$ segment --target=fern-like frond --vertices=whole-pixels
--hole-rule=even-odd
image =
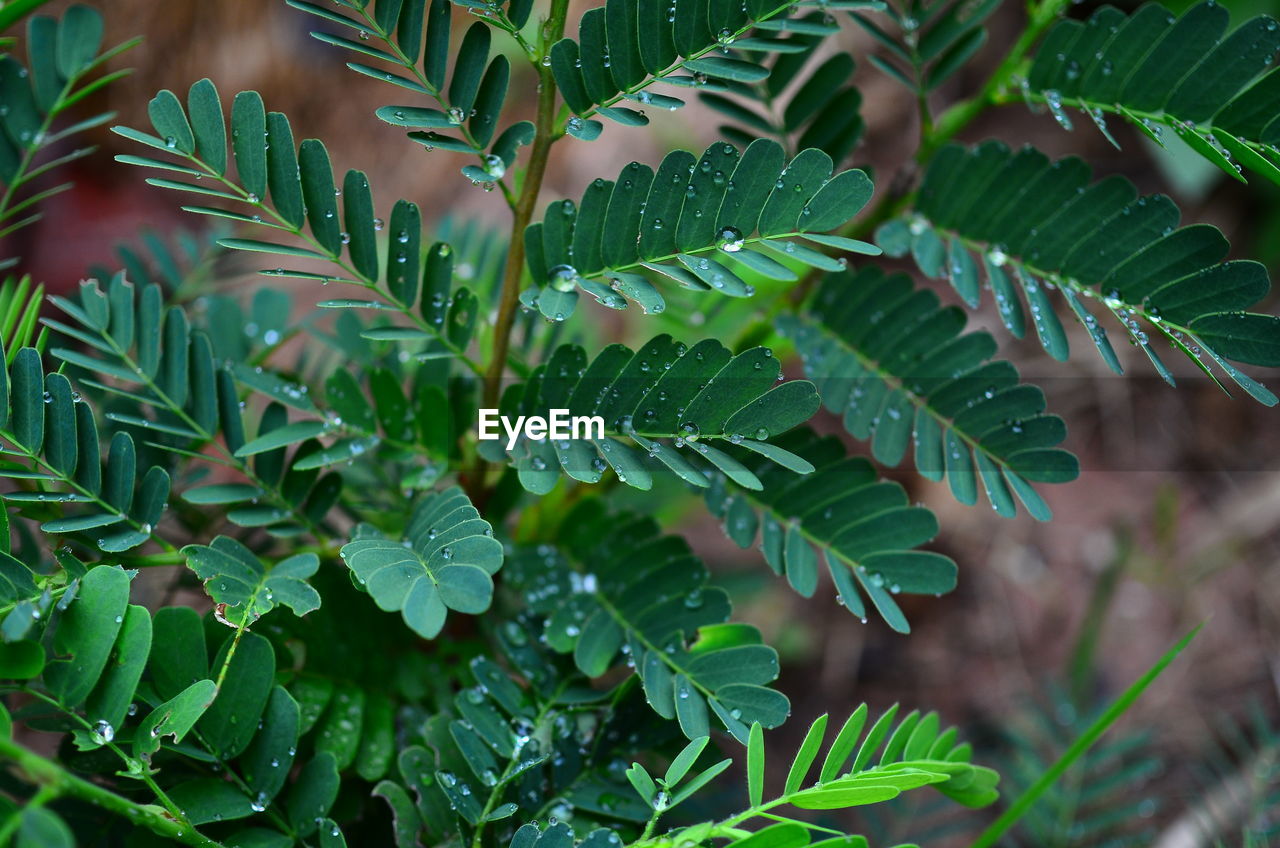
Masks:
[[[794,28],[804,31],[806,24],[788,17],[791,10],[808,4],[795,0],[748,0],[742,3],[726,3],[713,0],[611,0],[604,6],[589,10],[582,16],[577,40],[566,38],[553,45],[549,55],[555,81],[574,116],[568,119],[567,132],[586,139],[597,137],[601,128],[590,116],[599,115],[632,127],[649,123],[643,112],[621,104],[625,101],[643,106],[673,110],[685,105],[680,98],[648,91],[653,83],[707,89],[720,87],[721,81],[754,82],[766,78],[770,71],[755,60],[757,55],[790,50],[795,46],[776,36]],[[876,2],[838,3],[838,7],[883,8],[884,4]],[[828,26],[820,28],[824,34],[837,30]]]
[[[971,807],[987,806],[996,800],[998,776],[993,770],[971,763],[972,749],[968,743],[959,743],[956,728],[942,730],[937,713],[911,713],[899,720],[896,704],[869,724],[869,709],[864,703],[846,719],[817,765],[827,732],[828,716],[822,715],[810,726],[789,765],[782,794],[766,799],[764,789],[766,757],[762,726],[754,723],[749,732],[746,761],[748,808],[720,822],[694,825],[670,833],[672,843],[730,836],[732,845],[775,845],[797,848],[810,844],[810,829],[823,833],[824,828],[774,812],[779,808],[791,807],[802,810],[839,810],[885,802],[913,789],[931,786],[956,802]],[[759,819],[776,822],[753,833],[742,826]]]
[[[271,532],[288,536],[316,526],[339,496],[342,480],[336,475],[317,476],[323,464],[284,463],[284,447],[328,431],[327,424],[310,433],[305,422],[288,423],[285,405],[315,413],[315,406],[301,389],[241,363],[228,367],[221,358],[248,351],[227,350],[227,338],[219,352],[209,331],[192,327],[183,307],[164,307],[160,285],[153,283],[139,289],[117,274],[103,290],[96,280],[81,283],[79,299],[57,296],[50,300],[75,323],[42,318],[50,330],[80,344],[55,346],[50,353],[72,368],[70,373],[84,389],[110,398],[116,403],[106,418],[143,435],[148,445],[168,453],[230,466],[246,479],[243,483],[225,483],[186,490],[182,497],[192,504],[233,506],[227,517],[242,527],[269,527]],[[266,407],[257,422],[257,438],[248,438],[236,380],[274,389],[275,405]],[[243,321],[234,321],[234,341],[244,338]],[[298,456],[319,450],[314,439]],[[201,454],[202,447],[214,445],[218,453]]]
[[[822,235],[851,219],[872,196],[872,183],[864,172],[850,169],[833,176],[833,160],[821,150],[806,149],[787,162],[783,148],[775,141],[760,138],[741,152],[729,143],[712,144],[700,158],[684,150],[667,154],[657,171],[635,161],[623,168],[616,181],[594,180],[578,204],[568,200],[550,203],[543,221],[529,226],[525,235],[527,263],[537,287],[522,294],[523,303],[553,320],[562,320],[574,311],[580,288],[608,308],[623,309],[628,298],[650,313],[664,310],[665,300],[639,271],[646,268],[695,291],[715,291],[732,297],[747,297],[755,292],[734,270],[745,269],[776,280],[797,280],[796,272],[778,260],[792,260],[814,267],[838,271],[844,264],[820,251],[786,239],[796,238],[875,255],[880,249],[854,240]]]
[[[396,73],[361,62],[350,62],[347,67],[369,77],[391,83],[415,95],[430,97],[439,108],[387,104],[375,112],[382,121],[401,127],[418,128],[408,136],[426,146],[476,155],[480,162],[463,168],[463,173],[475,182],[499,183],[513,163],[518,146],[532,142],[534,127],[527,121],[517,122],[494,139],[509,83],[510,63],[504,54],[492,50],[490,30],[494,26],[516,36],[529,18],[533,3],[523,0],[472,7],[485,19],[472,24],[455,52],[450,49],[453,4],[446,0],[413,0],[375,3],[338,2],[339,11],[305,0],[287,0],[288,4],[358,37],[313,30],[313,38],[396,68]],[[371,45],[371,40],[382,42],[382,48]]]
[[[508,564],[509,580],[527,596],[534,611],[549,616],[544,637],[552,649],[573,655],[576,664],[587,676],[598,677],[627,659],[641,679],[649,704],[662,718],[675,719],[690,740],[708,734],[710,712],[738,739],[745,742],[750,721],[771,727],[781,724],[791,710],[786,696],[765,686],[778,675],[777,655],[753,626],[727,623],[732,609],[726,592],[708,584],[709,573],[681,537],[661,535],[657,524],[648,517],[610,514],[599,500],[584,500],[564,517],[560,534],[563,550],[548,545],[519,551]]]
[[[1107,114],[1123,118],[1162,146],[1164,131],[1171,130],[1195,151],[1233,178],[1244,181],[1244,168],[1280,184],[1280,118],[1280,73],[1269,70],[1280,48],[1280,22],[1263,14],[1230,29],[1228,5],[1209,0],[1191,6],[1178,17],[1161,5],[1149,2],[1129,15],[1111,6],[1101,6],[1085,21],[1063,19],[1048,32],[1030,68],[1022,93],[1031,105],[1046,105],[1063,129],[1074,127],[1068,109],[1080,109],[1114,145],[1105,123]]]
[[[899,593],[939,595],[956,588],[956,565],[948,556],[914,549],[932,539],[939,529],[936,517],[926,508],[912,505],[900,484],[880,479],[868,459],[848,456],[836,437],[820,437],[808,428],[800,428],[771,443],[817,469],[804,476],[736,447],[727,451],[762,487],[758,490],[747,489],[727,476],[716,475],[704,493],[709,510],[721,521],[727,537],[745,549],[759,537],[759,545],[769,567],[801,595],[811,598],[819,582],[818,552],[822,553],[837,590],[839,602],[865,621],[864,594],[888,624],[899,632],[909,632],[909,626],[894,597]]]
[[[106,552],[124,552],[148,541],[167,504],[170,487],[169,474],[160,466],[150,466],[140,478],[134,440],[124,431],[114,434],[104,466],[98,432],[91,407],[73,390],[71,382],[60,373],[45,374],[39,352],[32,347],[17,350],[10,367],[0,371],[0,438],[5,440],[7,459],[0,468],[0,477],[25,483],[23,489],[3,494],[5,502],[21,505],[21,513],[42,521],[41,528],[46,533],[71,535]],[[71,509],[70,504],[84,504],[84,509]]]
[[[846,158],[862,136],[865,124],[859,112],[862,99],[860,91],[849,82],[856,65],[850,53],[838,52],[811,68],[806,68],[831,27],[823,13],[813,12],[801,18],[787,21],[787,38],[775,42],[776,56],[768,63],[769,77],[753,83],[724,81],[724,91],[700,92],[699,100],[735,122],[717,127],[723,137],[745,148],[757,138],[765,137],[777,139],[789,150],[820,149],[838,163]]]
[[[1194,801],[1183,815],[1183,820],[1191,823],[1189,830],[1205,841],[1216,840],[1214,844],[1237,844],[1263,847],[1280,836],[1280,727],[1262,704],[1254,700],[1243,714],[1235,716],[1223,712],[1213,717],[1214,735],[1205,753],[1196,759],[1192,768],[1197,789]]]
[[[1018,338],[1026,332],[1026,318],[1018,292],[1027,300],[1041,345],[1058,361],[1068,358],[1068,342],[1050,292],[1055,287],[1073,314],[1085,325],[1104,360],[1117,373],[1123,371],[1104,330],[1087,305],[1092,302],[1118,319],[1133,343],[1139,345],[1168,383],[1174,379],[1154,348],[1153,339],[1163,339],[1213,377],[1212,362],[1258,401],[1274,406],[1277,396],[1227,362],[1231,360],[1262,366],[1280,366],[1280,317],[1244,312],[1266,294],[1270,285],[1265,267],[1253,261],[1223,261],[1229,246],[1216,227],[1200,224],[1178,228],[1180,211],[1165,195],[1141,196],[1124,177],[1112,176],[1091,184],[1089,165],[1074,157],[1053,161],[1031,147],[1015,152],[991,140],[971,149],[952,145],[940,151],[926,173],[913,217],[892,221],[877,230],[878,243],[892,256],[910,254],[927,277],[946,277],[969,306],[977,306],[980,298],[979,263],[983,268],[1005,326]]]
[[[1065,483],[1078,477],[1078,460],[1057,446],[1067,433],[1062,418],[1044,414],[1046,401],[1040,388],[1020,382],[1012,363],[991,359],[998,347],[994,338],[987,332],[962,333],[966,317],[959,307],[942,307],[933,291],[915,288],[906,275],[888,275],[872,266],[853,274],[831,275],[824,280],[803,316],[781,316],[779,330],[793,339],[827,409],[842,416],[845,429],[860,440],[870,440],[873,456],[884,465],[897,466],[913,444],[915,468],[927,479],[947,482],[958,502],[976,504],[980,479],[994,511],[1009,518],[1016,514],[1015,496],[1041,521],[1052,517],[1049,508],[1031,486],[1031,482]]]
[[[27,194],[24,189],[39,177],[94,152],[95,146],[81,147],[37,163],[42,153],[56,144],[109,121],[116,115],[112,112],[99,113],[55,132],[53,123],[75,104],[129,73],[123,70],[92,77],[112,58],[135,46],[141,39],[133,39],[101,52],[104,25],[100,12],[80,4],[69,6],[60,18],[38,15],[28,19],[26,44],[28,66],[7,52],[0,55],[0,137],[0,239],[40,219],[37,203],[72,186],[68,182]],[[0,270],[17,263],[19,257],[0,258]]]
[[[977,0],[973,2],[950,2],[946,0],[926,0],[910,4],[910,8],[899,11],[891,5],[885,10],[897,29],[897,34],[891,33],[874,20],[855,11],[851,15],[857,24],[888,50],[894,62],[872,55],[869,60],[874,66],[919,96],[925,96],[951,77],[987,42],[985,21],[1000,5],[1000,0]]]
[[[572,664],[549,650],[539,639],[541,624],[533,624],[530,616],[519,616],[498,627],[500,648],[519,670],[516,678],[491,659],[480,657],[469,664],[474,682],[446,701],[446,712],[428,718],[422,743],[401,751],[398,764],[404,792],[390,786],[381,787],[398,820],[410,824],[409,830],[426,829],[429,843],[457,831],[474,837],[488,827],[499,845],[523,821],[541,818],[566,806],[576,818],[642,823],[651,811],[630,793],[618,761],[640,739],[655,741],[671,737],[665,723],[645,706],[635,687],[612,691],[592,689]]]
[[[587,432],[568,440],[521,436],[505,454],[513,459],[524,488],[541,495],[553,489],[562,473],[580,482],[598,483],[610,467],[622,482],[639,489],[650,489],[654,474],[667,469],[692,486],[707,486],[704,468],[690,459],[695,455],[754,489],[760,482],[713,442],[738,445],[802,472],[812,469],[806,463],[766,441],[806,421],[817,409],[820,401],[812,384],[802,380],[779,383],[782,368],[769,349],[757,346],[735,356],[717,340],[707,338],[690,348],[662,333],[634,352],[620,344],[610,345],[589,362],[581,346],[563,345],[523,383],[506,390],[499,409],[509,420],[532,415],[548,416],[553,409],[567,410],[570,417],[600,417],[603,433]],[[504,457],[503,441],[481,442],[493,461]]]
[[[583,687],[583,679],[569,668],[544,667],[550,688],[545,694],[516,681],[496,663],[482,656],[469,665],[475,682],[448,701],[448,714],[432,716],[427,722],[422,745],[409,746],[399,755],[398,768],[404,786],[389,780],[374,789],[391,805],[399,832],[414,833],[424,829],[432,840],[457,832],[478,834],[488,827],[501,828],[497,833],[510,833],[518,822],[540,817],[545,798],[541,792],[530,792],[531,785],[546,786],[548,797],[561,796],[578,815],[643,822],[648,810],[632,798],[613,768],[600,768],[618,745],[603,728],[599,734],[579,728],[579,720],[608,716],[608,694]],[[647,735],[645,729],[632,722],[629,731]],[[522,633],[514,621],[509,629]]]
[[[1068,778],[1050,788],[1023,818],[1008,843],[1019,846],[1060,845],[1066,848],[1105,845],[1117,847],[1151,845],[1155,835],[1148,822],[1158,807],[1149,784],[1164,766],[1153,750],[1150,732],[1139,728],[1101,743],[1084,755]],[[1056,756],[1096,717],[1097,710],[1082,715],[1062,690],[1051,687],[1044,702],[1032,705],[1019,719],[1010,722],[1004,733],[1006,744],[1000,771],[1009,787],[1008,797],[1016,797],[1039,777]]]
[[[207,78],[192,85],[186,108],[170,90],[161,91],[151,102],[149,110],[156,136],[123,127],[112,128],[120,135],[176,157],[182,162],[132,155],[117,156],[117,161],[169,171],[220,186],[163,178],[148,178],[149,184],[248,207],[248,213],[194,204],[184,210],[259,226],[302,241],[307,246],[241,238],[220,239],[222,247],[276,256],[281,262],[300,259],[327,260],[339,268],[333,275],[277,267],[263,272],[269,275],[351,284],[376,298],[331,300],[321,304],[331,308],[384,309],[398,314],[405,322],[384,332],[456,358],[479,373],[479,368],[464,353],[475,329],[477,301],[465,286],[450,293],[451,249],[446,243],[433,246],[423,264],[421,213],[417,205],[400,199],[394,206],[387,222],[375,216],[372,194],[365,174],[351,169],[337,187],[328,154],[322,142],[310,138],[297,147],[287,118],[279,113],[266,113],[258,92],[240,92],[234,100],[229,136],[216,87]],[[379,256],[378,232],[388,226],[392,244],[384,260]],[[233,160],[238,178],[231,180],[226,170]]]
[[[214,285],[216,261],[226,252],[216,242],[231,235],[231,221],[215,221],[212,225],[198,232],[180,228],[171,236],[162,235],[154,230],[144,229],[136,242],[119,242],[114,249],[120,268],[136,287],[156,282],[176,299],[185,299]],[[88,276],[108,281],[116,271],[105,265],[98,264],[90,267]]]
[[[434,638],[442,628],[449,610],[476,615],[488,609],[493,595],[492,575],[503,565],[503,551],[488,522],[483,519],[460,488],[454,488],[426,496],[416,506],[406,528],[404,541],[388,539],[367,526],[359,528],[354,539],[342,548],[341,556],[360,584],[365,587],[381,610],[400,611],[407,625],[425,638]]]

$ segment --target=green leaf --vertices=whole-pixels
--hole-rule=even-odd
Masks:
[[[233,539],[220,535],[209,546],[187,545],[182,550],[189,566],[203,582],[214,602],[222,606],[221,614],[226,620],[239,624],[251,624],[280,604],[288,606],[300,617],[320,607],[320,595],[305,581],[316,573],[320,561],[315,554],[296,554],[267,568],[248,548]]]
[[[762,726],[757,722],[753,722],[750,729],[748,745],[748,801],[753,806],[759,806],[763,799],[765,758]]]
[[[305,837],[315,833],[319,822],[327,815],[337,797],[340,785],[340,778],[336,761],[332,753],[321,751],[303,766],[291,787],[286,804],[289,819],[299,836]]]
[[[425,638],[434,638],[443,626],[448,609],[475,615],[488,609],[493,593],[492,575],[502,566],[502,545],[493,538],[490,524],[482,519],[461,490],[456,487],[424,498],[415,508],[406,532],[408,546],[386,538],[362,538],[342,547],[343,560],[383,611],[400,611],[407,625]]]
[[[672,761],[662,779],[667,787],[673,787],[685,777],[709,742],[710,737],[704,736],[691,740]]]
[[[1241,362],[1269,367],[1280,367],[1280,317],[1249,313],[1221,313],[1199,317],[1191,322],[1191,328],[1199,339],[1222,356]]]
[[[54,634],[54,654],[62,659],[45,669],[44,680],[50,691],[60,702],[70,707],[78,706],[89,696],[105,669],[128,607],[130,575],[118,567],[99,566],[90,570],[81,581],[77,596],[63,615]]]
[[[215,505],[246,502],[261,497],[264,493],[262,489],[252,485],[234,483],[236,484],[214,484],[196,487],[189,489],[182,494],[183,499],[193,504],[210,505]]]
[[[1141,9],[1127,16],[1110,7],[1099,8],[1086,22],[1062,21],[1049,31],[1028,72],[1028,101],[1046,103],[1060,114],[1062,100],[1079,101],[1085,109],[1120,115],[1150,134],[1172,127],[1197,152],[1237,179],[1243,179],[1224,154],[1217,135],[1225,133],[1254,155],[1237,155],[1240,163],[1271,178],[1275,169],[1259,152],[1279,140],[1269,125],[1271,100],[1277,77],[1269,65],[1280,46],[1280,33],[1273,18],[1259,15],[1228,31],[1228,9],[1210,1],[1190,6],[1178,19],[1160,9]],[[1194,73],[1180,73],[1173,68],[1194,69]]]
[[[227,761],[243,753],[257,732],[257,725],[273,688],[276,662],[274,650],[267,639],[254,633],[243,633],[234,652],[229,649],[238,640],[226,638],[212,664],[213,669],[224,669],[214,700],[197,722],[196,731],[210,751]]]
[[[225,173],[227,161],[225,120],[217,89],[207,77],[193,84],[188,94],[188,110],[195,148],[194,153],[217,175]]]
[[[726,455],[711,442],[723,445],[738,444],[748,436],[765,440],[795,427],[815,411],[819,402],[811,383],[800,381],[778,384],[779,364],[767,348],[753,348],[734,357],[715,340],[706,340],[690,349],[663,334],[633,352],[616,344],[588,364],[583,349],[570,345],[556,349],[545,371],[563,377],[536,379],[510,394],[509,403],[520,405],[520,413],[549,416],[552,409],[568,409],[568,417],[559,423],[569,433],[569,447],[553,448],[521,436],[507,453],[521,470],[520,482],[532,491],[555,484],[557,469],[576,480],[598,483],[606,466],[613,466],[629,485],[646,489],[652,480],[650,469],[665,467],[692,485],[702,485],[702,469],[688,457],[699,455],[714,468],[728,468],[749,486],[752,474],[741,467],[741,459]],[[572,431],[571,420],[595,417],[602,418],[604,439],[597,439],[589,422]],[[765,448],[754,452],[794,466],[797,460],[788,453]],[[635,457],[626,444],[638,445],[648,459]]]
[[[32,806],[17,812],[17,826],[15,848],[74,848],[76,840],[71,829],[56,813],[44,808]]]
[[[299,228],[304,222],[304,202],[300,177],[300,166],[292,132],[287,118],[282,113],[272,112],[267,115],[266,123],[268,150],[267,162],[268,168],[268,185],[276,211],[287,223]]]
[[[249,195],[250,202],[262,201],[266,196],[267,186],[267,133],[265,109],[260,95],[254,91],[246,91],[238,93],[233,102],[231,121],[233,150],[239,183]]]
[[[1007,362],[987,360],[996,350],[996,341],[985,332],[962,333],[965,315],[954,307],[943,307],[934,293],[916,289],[904,275],[887,275],[875,268],[865,268],[851,278],[845,275],[827,277],[811,302],[810,312],[822,327],[784,316],[779,327],[806,357],[808,371],[829,409],[843,416],[846,429],[858,439],[871,440],[873,455],[882,463],[895,466],[903,460],[914,421],[916,433],[945,430],[947,447],[936,452],[915,452],[916,468],[931,479],[942,479],[954,469],[953,491],[967,503],[975,502],[971,454],[1002,468],[1014,469],[1014,455],[1024,451],[1051,450],[1045,461],[1063,463],[1065,479],[1074,479],[1079,469],[1072,456],[1054,447],[1066,436],[1062,419],[1044,414],[1045,398],[1037,388],[1017,384],[1017,373]]]
[[[565,555],[545,549],[519,549],[506,566],[506,582],[532,600],[533,611],[547,617],[546,640],[553,651],[574,652],[580,670],[597,677],[621,662],[620,641],[628,646],[649,703],[660,716],[677,719],[690,740],[707,734],[712,711],[729,731],[745,743],[751,720],[770,728],[783,722],[790,709],[785,697],[762,686],[777,677],[777,653],[760,643],[760,633],[749,626],[725,626],[731,609],[724,591],[707,585],[708,573],[680,537],[662,536],[651,519],[627,515],[609,515],[599,502],[588,498],[564,517],[561,537],[569,547]]]
[[[249,457],[264,453],[313,438],[326,432],[327,426],[325,422],[316,420],[306,420],[294,422],[274,429],[242,445],[234,454],[238,457]]]
[[[529,268],[538,285],[569,282],[588,290],[607,306],[616,306],[607,292],[591,287],[595,278],[605,277],[613,291],[639,303],[646,312],[657,313],[666,305],[637,273],[641,266],[678,280],[687,287],[745,297],[755,291],[725,262],[737,262],[775,279],[795,279],[795,275],[778,261],[749,249],[754,244],[770,245],[765,236],[786,236],[837,228],[855,214],[870,197],[871,183],[862,171],[846,171],[833,177],[830,157],[818,150],[804,150],[788,165],[780,145],[770,140],[756,140],[741,156],[732,145],[717,142],[696,161],[685,150],[669,153],[655,174],[637,162],[624,167],[615,181],[595,180],[579,203],[551,202],[542,222],[529,230],[540,234],[541,251],[529,254]],[[837,269],[839,262],[800,245],[788,244],[776,248],[792,259]],[[557,295],[554,286],[544,285],[541,298]],[[552,271],[564,280],[551,281]],[[684,268],[667,263],[677,259]]]
[[[210,706],[217,694],[217,687],[213,680],[198,680],[167,701],[159,705],[142,721],[134,738],[135,755],[139,756],[152,754],[160,748],[163,736],[172,736],[175,743],[180,742]]]
[[[809,728],[788,772],[785,784],[784,793],[791,794],[799,790],[822,744],[828,717],[824,714],[817,719]]]
[[[681,674],[675,677],[675,709],[680,728],[687,738],[696,738],[707,735],[709,730],[707,702],[689,679]]]
[[[1271,316],[1235,317],[1264,295],[1269,285],[1263,270],[1248,263],[1222,262],[1229,246],[1218,231],[1204,224],[1177,229],[1179,213],[1172,201],[1161,195],[1139,197],[1134,186],[1116,175],[1090,185],[1088,166],[1074,157],[1053,162],[1030,147],[1014,153],[999,142],[987,142],[972,149],[950,146],[938,152],[926,172],[917,203],[917,216],[906,226],[916,235],[912,251],[917,264],[930,276],[938,274],[940,257],[920,247],[922,238],[938,241],[934,228],[952,240],[952,266],[958,266],[972,305],[976,305],[968,253],[979,251],[1004,324],[1017,336],[1024,332],[1025,319],[1011,278],[1022,287],[1042,346],[1057,360],[1068,358],[1068,344],[1050,288],[1062,289],[1070,314],[1082,317],[1097,348],[1113,370],[1118,364],[1103,328],[1084,306],[1093,298],[1114,317],[1131,340],[1151,356],[1150,337],[1164,337],[1189,356],[1190,348],[1178,342],[1206,323],[1228,331],[1203,342],[1218,355],[1257,365],[1280,361],[1267,352],[1275,324]],[[886,227],[877,232],[890,252],[900,251],[900,232]],[[1164,13],[1138,14],[1120,33],[1149,20],[1159,24]],[[1194,38],[1179,36],[1194,50]],[[1081,24],[1071,22],[1072,38]],[[1122,40],[1119,34],[1108,42],[1113,46]]]
[[[85,712],[90,721],[99,727],[120,728],[126,719],[151,649],[153,629],[151,615],[145,607],[130,604],[127,608],[112,651],[101,678],[86,702]]]
[[[164,139],[166,147],[176,150],[184,154],[191,155],[195,149],[195,138],[180,101],[173,92],[166,89],[159,92],[148,104],[149,116],[158,136]]]
[[[44,442],[44,379],[39,353],[33,348],[27,347],[18,351],[11,364],[9,377],[11,413],[9,427],[18,443],[37,455]]]
[[[282,686],[274,686],[262,715],[262,726],[241,758],[246,784],[258,804],[274,798],[284,786],[294,760],[299,734],[300,713],[298,705]]]
[[[942,555],[912,550],[937,534],[937,521],[928,510],[910,505],[906,494],[898,484],[879,480],[868,460],[848,456],[835,438],[821,438],[805,427],[779,438],[779,446],[817,469],[805,477],[736,449],[731,450],[757,477],[763,486],[761,491],[741,490],[733,499],[748,504],[764,518],[766,556],[773,551],[770,563],[775,569],[785,568],[790,583],[803,595],[816,588],[817,566],[811,546],[824,550],[834,574],[852,572],[852,580],[837,581],[844,605],[861,616],[859,594],[866,593],[895,628],[905,632],[909,629],[891,596],[896,592],[941,594],[955,588],[956,565]],[[708,506],[721,517],[731,537],[737,510],[716,511],[716,485],[705,490]],[[776,537],[786,526],[785,542]],[[770,543],[768,533],[776,535]]]

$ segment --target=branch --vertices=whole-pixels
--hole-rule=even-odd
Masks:
[[[1029,50],[1071,0],[1042,0],[1037,4],[1029,4],[1029,21],[1021,36],[978,94],[951,107],[938,118],[931,132],[927,133],[916,155],[916,161],[923,162],[929,160],[935,152],[988,108],[996,103],[998,94],[1007,87],[1022,64]]]
[[[0,760],[11,761],[25,779],[40,786],[39,792],[45,796],[72,796],[120,816],[129,821],[146,827],[158,835],[195,848],[222,848],[221,844],[202,835],[187,822],[177,820],[169,813],[157,805],[140,804],[70,773],[57,764],[7,739],[0,739]]]

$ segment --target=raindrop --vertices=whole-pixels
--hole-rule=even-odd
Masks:
[[[725,252],[736,252],[742,249],[744,241],[742,232],[736,228],[731,226],[725,226],[717,232],[716,243],[716,247]]]
[[[500,179],[505,175],[506,164],[501,157],[493,154],[489,154],[484,157],[484,169],[487,174],[495,180]]]

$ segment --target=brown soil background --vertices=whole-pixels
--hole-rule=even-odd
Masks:
[[[829,585],[807,603],[769,575],[756,553],[738,551],[698,509],[680,520],[702,551],[734,578],[753,577],[762,584],[738,610],[784,652],[782,687],[796,705],[789,732],[797,736],[823,710],[840,719],[860,701],[937,708],[946,720],[972,728],[992,727],[1020,710],[1045,681],[1060,678],[1101,570],[1116,556],[1118,533],[1132,533],[1133,549],[1100,636],[1096,693],[1104,701],[1144,671],[1177,638],[1202,621],[1206,629],[1125,721],[1150,730],[1166,766],[1157,779],[1162,824],[1174,819],[1205,792],[1190,767],[1210,744],[1215,715],[1240,715],[1255,701],[1275,719],[1280,669],[1280,418],[1245,398],[1230,399],[1179,363],[1184,385],[1174,391],[1155,378],[1140,353],[1117,343],[1134,377],[1111,377],[1074,322],[1070,364],[1054,364],[1033,343],[1012,343],[987,308],[973,322],[994,328],[1005,355],[1047,391],[1050,410],[1065,417],[1085,471],[1077,482],[1044,490],[1056,516],[1051,524],[999,519],[983,507],[959,507],[942,485],[926,484],[910,473],[890,472],[939,515],[943,530],[934,547],[954,557],[962,568],[956,593],[907,605],[916,632],[899,637],[875,620],[864,626],[834,603]],[[500,198],[472,188],[455,173],[463,158],[439,151],[429,154],[371,116],[374,106],[398,101],[398,91],[343,69],[344,54],[308,38],[313,20],[277,1],[116,0],[105,7],[110,42],[142,32],[148,40],[122,60],[138,70],[95,104],[120,111],[119,123],[147,128],[146,102],[159,87],[184,92],[200,76],[212,77],[224,94],[256,87],[272,109],[289,114],[297,136],[324,138],[339,168],[367,169],[382,207],[395,194],[416,200],[428,216],[474,216],[508,226]],[[1201,192],[1171,185],[1143,140],[1121,125],[1112,126],[1124,149],[1116,151],[1082,117],[1069,135],[1049,118],[1018,106],[990,112],[963,133],[965,142],[998,136],[1012,144],[1033,143],[1052,155],[1082,154],[1100,174],[1123,172],[1147,192],[1165,191],[1179,201],[1186,222],[1209,221],[1227,232],[1236,258],[1260,257],[1277,271],[1280,191],[1256,178],[1247,188],[1218,176]],[[202,222],[181,216],[176,196],[145,186],[138,170],[114,164],[110,154],[137,151],[104,130],[94,139],[104,149],[75,169],[76,189],[45,204],[46,221],[22,234],[26,268],[56,291],[72,286],[92,262],[109,262],[111,246],[146,225],[162,232]],[[597,143],[567,142],[553,154],[545,197],[576,195],[591,178],[612,173],[629,157],[655,163],[668,148],[709,142],[719,121],[694,103],[680,112],[657,117],[649,131],[610,127]],[[876,45],[851,26],[838,44],[856,57],[868,131],[847,165],[872,166],[881,185],[917,139],[914,103],[865,60]],[[1022,21],[1021,4],[1010,2],[991,21],[989,40],[974,62],[935,96],[935,109],[976,88],[1012,42]],[[533,81],[528,67],[517,63],[504,123],[530,110]],[[1236,21],[1273,3],[1230,2]],[[252,288],[260,278],[245,275],[237,283]]]

